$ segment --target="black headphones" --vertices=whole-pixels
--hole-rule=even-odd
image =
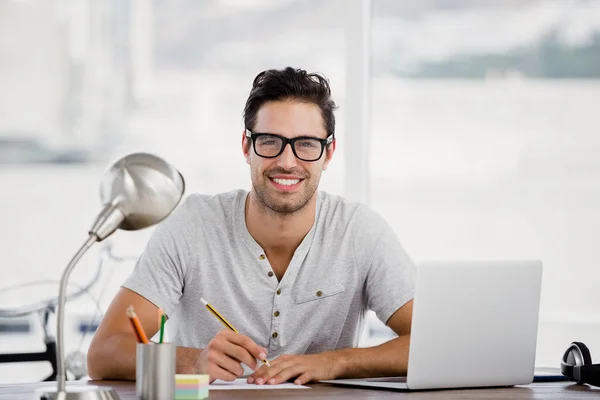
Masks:
[[[590,352],[586,345],[580,342],[572,342],[570,346],[565,352],[561,362],[561,372],[566,378],[579,384],[587,384],[595,386],[600,386],[600,364],[592,364]]]

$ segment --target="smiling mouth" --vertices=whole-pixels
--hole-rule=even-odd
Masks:
[[[280,185],[287,186],[292,186],[297,184],[302,180],[300,179],[287,179],[275,178],[271,178],[274,182]]]

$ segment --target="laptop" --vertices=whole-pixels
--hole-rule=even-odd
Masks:
[[[532,383],[534,375],[542,275],[542,263],[538,261],[470,261],[466,262],[426,262],[418,263],[407,377],[364,379],[341,379],[320,381],[337,385],[410,390],[510,386]]]

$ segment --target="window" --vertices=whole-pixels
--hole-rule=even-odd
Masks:
[[[580,339],[592,347],[600,347],[598,309],[597,227],[600,222],[600,169],[596,105],[600,90],[600,54],[600,19],[591,17],[600,13],[600,2],[516,1],[440,1],[422,2],[373,0],[372,34],[371,197],[373,207],[383,214],[391,223],[414,260],[449,259],[540,259],[545,263],[537,359],[538,366],[557,366],[567,344]]]
[[[114,159],[131,152],[148,151],[163,157],[184,173],[187,192],[215,193],[240,188],[250,189],[249,171],[241,153],[242,111],[254,77],[264,69],[290,66],[323,73],[330,79],[335,102],[344,103],[344,32],[336,1],[151,1],[53,1],[5,1],[0,4],[0,156],[0,220],[0,235],[3,245],[3,287],[39,280],[58,279],[66,264],[85,239],[89,228],[100,209],[98,190],[103,171]],[[67,303],[66,354],[86,348],[90,335],[81,343],[78,325],[94,319],[94,301],[82,296],[81,301]],[[98,282],[91,290],[105,310],[119,285],[132,269],[135,261],[118,262],[109,258]],[[136,232],[118,232],[111,238],[114,255],[136,257],[143,249],[152,229]],[[0,307],[9,307],[56,295],[57,284],[1,294]],[[0,371],[10,368],[10,374],[0,374],[12,382],[42,379],[50,373],[48,365],[0,365]],[[32,343],[44,344],[38,317],[34,315],[30,335],[0,341],[0,352],[29,350]],[[93,276],[103,244],[96,245],[76,267],[70,282],[84,284]],[[341,193],[343,151],[338,150],[336,158],[324,176],[322,189]],[[336,117],[343,120],[342,109]]]

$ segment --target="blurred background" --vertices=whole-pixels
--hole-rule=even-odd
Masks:
[[[291,66],[327,75],[338,107],[337,151],[332,165],[324,175],[320,189],[366,202],[387,219],[414,260],[507,259],[540,258],[545,264],[536,365],[556,368],[569,342],[579,340],[600,353],[600,280],[597,235],[600,225],[600,0],[0,0],[0,247],[2,254],[0,282],[0,353],[44,351],[44,337],[55,336],[55,314],[35,305],[56,295],[61,272],[87,236],[88,228],[99,211],[99,183],[106,165],[128,152],[150,151],[171,161],[186,177],[187,192],[214,193],[250,187],[249,172],[241,154],[242,110],[254,77],[264,69]],[[92,334],[119,285],[131,271],[153,229],[136,232],[119,231],[87,254],[72,274],[70,293],[90,287],[67,305],[66,353],[72,356],[70,378],[86,375],[77,368],[77,354],[84,356]],[[48,363],[0,364],[0,383],[43,380],[53,371]],[[370,314],[360,345],[376,344],[389,339],[392,332]]]

